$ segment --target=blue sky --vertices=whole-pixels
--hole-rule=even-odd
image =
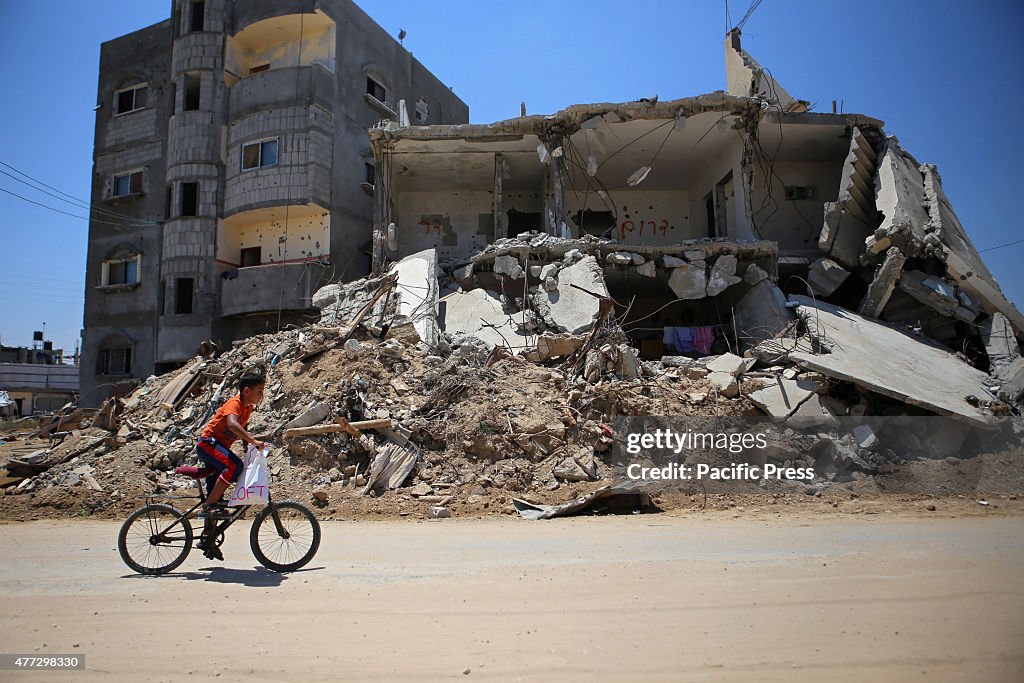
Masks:
[[[794,96],[816,103],[818,111],[829,111],[832,99],[841,100],[844,110],[877,117],[919,161],[938,164],[945,189],[976,247],[983,249],[1022,239],[1019,165],[1024,156],[1020,125],[1024,108],[1024,54],[1015,47],[1024,5],[1010,0],[967,3],[942,0],[862,0],[854,4],[829,0],[765,0],[744,28],[744,45]],[[358,4],[389,32],[408,31],[405,46],[468,103],[474,123],[516,117],[522,100],[530,113],[550,113],[574,103],[632,100],[657,94],[663,100],[724,89],[724,1],[590,0],[491,2],[448,0],[443,3],[365,0]],[[0,0],[0,63],[6,65],[4,103],[0,109],[0,160],[76,198],[89,198],[99,43],[169,17],[171,1],[132,0],[24,2]],[[47,210],[0,192],[0,337],[4,344],[27,344],[43,323],[56,346],[73,350],[82,322],[87,222]],[[1024,243],[982,254],[1009,298],[1024,304]],[[78,215],[86,213],[0,175],[0,188]],[[749,2],[729,2],[734,23],[746,10]]]

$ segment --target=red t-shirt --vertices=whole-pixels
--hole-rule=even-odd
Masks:
[[[244,429],[246,426],[253,410],[253,406],[244,406],[241,401],[240,394],[230,399],[219,409],[203,431],[202,437],[212,438],[229,449],[238,437],[228,429],[227,419],[229,415],[234,414]]]

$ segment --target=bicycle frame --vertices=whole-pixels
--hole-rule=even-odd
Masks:
[[[200,482],[196,479],[196,485],[198,489],[198,501],[188,510],[183,513],[165,528],[158,531],[153,535],[162,539],[176,526],[181,524],[183,520],[191,518],[196,511],[205,503],[202,486]],[[231,516],[223,520],[219,520],[208,530],[208,534],[211,538],[215,538],[221,534],[236,521],[241,518],[248,509],[253,506],[248,505],[244,506],[237,506]],[[289,538],[290,534],[283,526],[277,510],[273,505],[271,493],[268,486],[267,496],[268,500],[267,505],[271,510],[271,516],[274,521],[277,531],[282,538]],[[146,496],[147,504],[161,498],[166,499],[175,497],[161,496]],[[207,533],[205,527],[203,533]]]

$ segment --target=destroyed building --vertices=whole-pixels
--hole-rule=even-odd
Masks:
[[[935,167],[916,161],[876,119],[854,114],[816,113],[789,95],[745,53],[735,31],[726,40],[729,91],[676,100],[574,106],[551,116],[526,116],[489,125],[380,125],[369,132],[377,172],[370,275],[350,282],[340,276],[311,294],[316,320],[207,349],[177,370],[148,378],[128,396],[54,417],[31,434],[52,443],[9,461],[0,512],[25,516],[36,510],[113,514],[129,510],[138,495],[175,493],[190,485],[173,472],[193,455],[196,436],[245,371],[258,368],[268,376],[266,398],[254,413],[249,429],[275,446],[270,465],[278,490],[335,514],[518,514],[539,519],[610,498],[680,508],[729,507],[729,494],[753,493],[787,505],[828,494],[954,496],[984,492],[1018,496],[1023,484],[1019,418],[1024,382],[1020,313],[1003,295],[954,214]],[[803,470],[809,479],[735,482],[709,490],[694,485],[654,489],[656,499],[621,485],[630,461],[615,452],[626,436],[664,424],[771,420],[774,436],[749,462]]]
[[[1018,399],[1024,389],[1024,364],[1017,350],[1024,319],[995,282],[953,211],[935,166],[918,162],[878,120],[861,114],[811,112],[807,102],[793,98],[741,47],[739,30],[732,30],[724,42],[729,90],[664,102],[655,98],[620,104],[575,105],[549,116],[524,116],[487,125],[382,126],[369,131],[382,181],[375,199],[374,265],[422,252],[438,259],[443,276],[437,316],[441,331],[471,334],[515,350],[534,348],[541,331],[586,332],[598,317],[597,294],[610,297],[628,338],[645,360],[678,354],[742,353],[794,326],[811,311],[831,311],[838,321],[864,319],[845,339],[865,350],[868,366],[887,333],[864,330],[903,330],[892,342],[909,344],[908,375],[888,379],[898,383],[919,371],[943,375],[934,391],[974,396],[976,400]],[[960,375],[923,365],[912,349],[932,343],[956,363],[974,371],[962,386],[938,386]],[[951,406],[915,395],[935,393],[921,388],[909,398],[949,414]],[[847,379],[867,370],[848,358]],[[891,388],[881,392],[905,400],[908,392]],[[961,400],[953,412],[977,412]],[[862,383],[877,389],[876,372]]]
[[[262,0],[173,0],[170,19],[102,44],[97,97],[81,382],[83,403],[95,407],[120,383],[132,385],[154,373],[166,372],[192,357],[203,340],[225,343],[299,321],[311,308],[311,295],[321,283],[364,276],[370,267],[369,246],[377,168],[365,134],[368,127],[404,114],[417,123],[466,123],[468,106],[350,0],[308,0],[283,4]]]

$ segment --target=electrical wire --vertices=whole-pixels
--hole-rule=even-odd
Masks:
[[[0,161],[0,164],[9,168],[39,185],[54,190],[57,194],[40,188],[25,180],[2,170],[0,173],[35,190],[80,209],[86,209],[105,217],[123,219],[135,223],[146,223],[158,226],[159,222],[141,219],[121,213],[98,207],[93,207],[88,203],[73,197],[47,184],[42,182],[6,163]]]
[[[0,192],[8,194],[28,203],[36,205],[57,213],[79,219],[93,222],[99,224],[127,227],[139,227],[141,224],[129,224],[121,222],[116,222],[104,221],[74,214],[33,200],[0,187]]]
[[[1021,239],[1008,243],[987,248],[979,250],[978,249],[978,253],[982,253],[986,252],[1000,249],[1012,246],[1019,244],[1024,243],[1024,239]]]

